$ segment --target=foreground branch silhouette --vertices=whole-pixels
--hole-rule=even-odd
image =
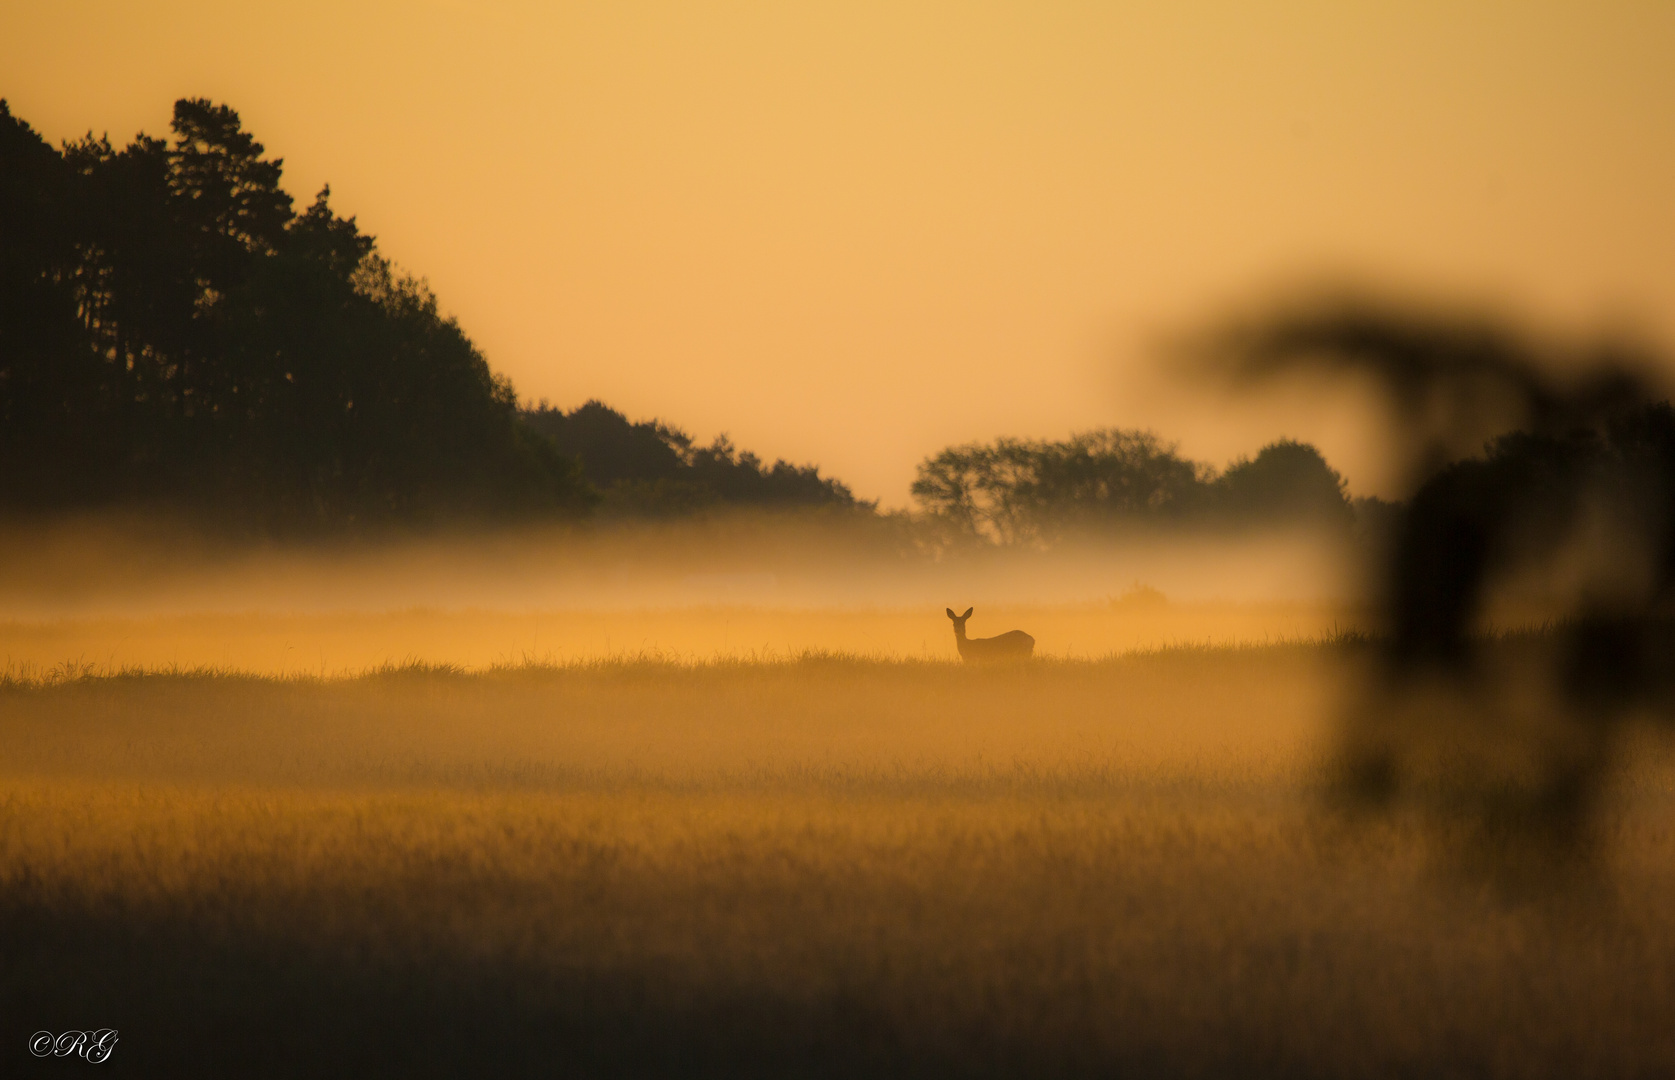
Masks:
[[[1675,576],[1675,414],[1656,392],[1654,357],[1609,341],[1570,347],[1526,339],[1486,317],[1431,312],[1342,296],[1313,300],[1219,330],[1198,343],[1199,356],[1244,385],[1294,373],[1370,376],[1398,421],[1391,453],[1407,464],[1415,490],[1375,582],[1386,627],[1374,672],[1344,713],[1338,788],[1356,804],[1385,806],[1409,796],[1466,824],[1476,854],[1516,863],[1566,861],[1586,851],[1618,737],[1636,717],[1668,723],[1666,661],[1671,640],[1664,611]],[[1488,604],[1515,574],[1564,574],[1564,610],[1556,634],[1492,640],[1484,635]],[[1459,457],[1460,442],[1494,432],[1475,456]]]

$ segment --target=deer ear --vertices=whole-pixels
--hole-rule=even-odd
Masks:
[[[974,607],[968,607],[967,611],[959,618],[967,618],[971,617],[974,611]]]
[[[951,608],[945,608],[946,615],[951,619],[957,618],[954,612]]]

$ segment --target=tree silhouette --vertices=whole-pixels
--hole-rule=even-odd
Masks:
[[[108,418],[101,415],[100,368],[79,327],[75,283],[79,265],[72,205],[71,174],[62,157],[0,100],[0,373],[0,502],[44,506],[56,502],[95,459]]]
[[[1212,467],[1186,459],[1151,432],[1101,428],[1057,442],[1009,439],[949,447],[921,464],[911,492],[926,511],[963,533],[1002,544],[1050,545],[1070,537],[1140,528],[1230,526],[1296,523],[1347,525],[1353,516],[1340,479],[1312,445],[1285,440],[1268,445],[1252,460],[1240,460],[1219,478]]]
[[[652,483],[677,480],[692,444],[689,435],[657,421],[630,422],[625,415],[594,399],[567,413],[543,404],[522,414],[525,424],[552,441],[564,453],[578,459],[588,480],[601,488],[628,482]]]
[[[1285,438],[1262,448],[1254,459],[1241,459],[1232,464],[1217,481],[1219,510],[1230,519],[1244,522],[1309,521],[1348,527],[1354,516],[1342,476],[1332,469],[1314,446]]]
[[[594,399],[568,413],[543,405],[523,413],[524,423],[564,453],[578,458],[588,480],[604,491],[608,506],[625,513],[678,514],[724,504],[764,507],[828,507],[869,510],[872,505],[856,500],[847,485],[821,475],[815,466],[797,466],[780,459],[768,467],[752,452],[738,450],[726,435],[719,436],[708,446],[696,446],[688,433],[658,420],[631,422],[623,414]]]
[[[369,236],[330,209],[328,188],[299,216],[281,185],[282,169],[226,105],[188,98],[175,104],[172,143],[142,135],[121,149],[90,134],[55,151],[0,103],[0,214],[8,237],[0,267],[0,506],[22,509],[127,504],[168,507],[263,527],[286,528],[584,510],[596,498],[576,464],[518,422],[516,398],[421,281],[397,274]]]

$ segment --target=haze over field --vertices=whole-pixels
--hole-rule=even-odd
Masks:
[[[746,514],[687,521],[560,526],[366,544],[321,543],[302,547],[232,545],[166,527],[71,524],[13,533],[0,574],[0,670],[44,672],[66,664],[98,670],[207,666],[268,673],[342,673],[412,661],[468,667],[650,655],[689,660],[831,651],[886,657],[952,658],[954,640],[941,610],[951,603],[980,605],[974,635],[1005,620],[1029,622],[1043,655],[1090,657],[1177,644],[1255,643],[1312,638],[1367,623],[1342,539],[1290,531],[1235,540],[1213,535],[1045,550],[973,549],[934,559],[866,520],[851,524]]]

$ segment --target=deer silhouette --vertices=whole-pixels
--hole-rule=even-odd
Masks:
[[[958,651],[963,660],[969,663],[1026,660],[1032,656],[1035,639],[1023,631],[1015,630],[991,638],[967,638],[966,623],[975,610],[969,607],[963,615],[958,615],[950,608],[945,609],[947,616],[952,621]]]

